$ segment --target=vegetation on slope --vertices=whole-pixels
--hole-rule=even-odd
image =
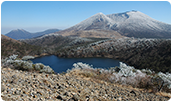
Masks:
[[[117,59],[129,65],[133,66],[138,69],[150,69],[156,72],[170,72],[171,74],[171,40],[165,39],[149,39],[127,38],[114,39],[100,38],[91,38],[69,37],[64,37],[60,35],[54,34],[50,34],[44,36],[32,39],[24,40],[22,40],[22,43],[17,43],[10,40],[5,41],[3,41],[7,39],[2,39],[2,56],[8,56],[13,54],[17,54],[20,56],[18,57],[25,55],[40,55],[43,53],[52,54],[56,55],[60,57],[107,57]],[[32,45],[27,45],[30,44]]]
[[[125,85],[129,85],[136,88],[142,88],[146,90],[152,90],[152,92],[156,92],[160,91],[171,92],[171,75],[170,73],[166,73],[166,74],[160,72],[156,74],[153,72],[149,70],[143,69],[141,70],[133,68],[135,67],[128,66],[124,63],[120,62],[120,66],[118,67],[112,67],[108,69],[97,68],[93,68],[91,65],[80,62],[73,64],[74,68],[72,70],[68,70],[68,72],[73,71],[77,71],[77,73],[78,75],[87,77],[92,79],[96,81],[104,81],[115,84]]]
[[[124,60],[126,62],[128,62],[128,64],[135,66],[135,67],[140,69],[145,68],[150,68],[155,71],[158,72],[171,72],[171,41],[163,41],[163,42],[153,47],[146,50],[141,50],[137,52],[136,53],[132,58],[128,60]],[[123,58],[125,59],[125,57]]]
[[[17,57],[21,57],[20,58],[27,55],[39,55],[43,53],[44,51],[44,49],[42,47],[33,45],[28,45],[30,44],[25,43],[15,40],[3,35],[1,35],[1,58],[4,58],[11,55],[15,54],[20,55]]]
[[[25,56],[21,59],[18,58],[18,55],[14,55],[14,54],[8,57],[5,57],[7,58],[1,60],[2,65],[0,66],[5,67],[9,67],[9,65],[11,69],[12,68],[25,71],[35,71],[39,72],[43,73],[41,72],[50,73],[54,73],[53,69],[48,66],[43,65],[42,63],[38,63],[34,64],[30,61],[26,61],[31,58],[33,59],[35,57],[31,56]]]
[[[63,50],[67,51],[68,50],[75,49],[81,46],[86,47],[88,44],[96,42],[102,40],[107,39],[105,38],[88,38],[72,37],[66,37],[56,34],[48,34],[50,35],[46,35],[41,37],[30,39],[25,40],[21,40],[21,41],[31,45],[41,46],[42,47],[47,48],[47,52],[52,54],[56,54],[55,55]]]
[[[161,39],[142,39],[126,38],[123,38],[119,39],[109,39],[103,40],[93,43],[86,45],[88,46],[82,47],[82,46],[75,49],[61,49],[57,55],[61,57],[108,57],[118,59],[128,64],[129,65],[136,67],[134,68],[143,69],[150,69],[156,72],[161,72],[159,71],[166,72],[170,72],[171,74],[171,40]]]

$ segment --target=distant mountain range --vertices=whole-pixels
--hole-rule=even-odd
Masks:
[[[98,13],[79,23],[71,27],[64,30],[59,31],[59,29],[50,29],[42,32],[32,33],[29,32],[22,29],[13,30],[7,34],[5,35],[7,36],[14,39],[28,39],[45,35],[46,34],[54,33],[57,34],[64,36],[83,37],[105,38],[118,38],[127,37],[146,38],[171,38],[171,25],[158,21],[139,11],[126,11],[128,12],[105,15],[102,13]]]
[[[57,33],[65,36],[70,36],[89,37],[120,37],[125,36],[130,37],[149,38],[171,38],[171,25],[156,20],[152,18],[141,12],[137,11],[128,11],[128,12],[113,14],[105,15],[102,13],[98,13],[79,23],[67,29],[63,30]]]
[[[54,32],[58,32],[60,30],[58,29],[49,29],[41,32],[31,33],[25,30],[21,29],[15,29],[17,30],[13,30],[6,34],[5,35],[9,37],[17,40],[20,39],[28,39],[40,36],[47,34],[54,33]]]

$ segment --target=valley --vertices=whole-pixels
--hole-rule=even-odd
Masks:
[[[144,68],[150,69],[156,72],[171,72],[171,42],[170,38],[171,34],[166,32],[170,32],[169,24],[161,23],[138,11],[129,11],[127,12],[115,14],[105,15],[102,13],[98,13],[72,27],[53,33],[47,34],[29,39],[25,39],[16,41],[16,43],[12,42],[6,43],[10,40],[2,42],[2,56],[5,56],[13,54],[19,54],[19,56],[30,55],[37,57],[47,55],[55,55],[59,57],[71,58],[76,57],[80,58],[89,57],[105,57],[110,58],[117,59],[129,65],[133,66],[138,69],[146,69]],[[119,33],[123,30],[121,28],[129,30],[124,30],[129,34],[132,30],[133,37],[128,36],[127,38],[125,33]],[[18,45],[19,42],[22,46],[26,47],[21,51]],[[11,49],[17,49],[12,52],[7,52],[5,46],[7,46],[7,50]],[[124,24],[128,24],[129,21],[132,25],[128,26],[121,26]],[[158,32],[155,37],[154,34],[155,33],[149,34],[151,31]],[[14,45],[9,47],[8,47],[10,43]],[[128,27],[133,27],[132,29],[128,29]],[[141,31],[146,31],[146,34],[145,34]],[[168,37],[170,39],[164,39]],[[143,36],[141,38],[140,34]],[[139,34],[137,30],[140,32]],[[147,34],[150,36],[145,35]],[[161,35],[158,34],[161,33]]]
[[[153,96],[155,100],[168,100],[171,96],[170,91],[171,93],[171,25],[158,21],[139,11],[128,11],[126,12],[106,15],[102,13],[98,13],[73,26],[63,30],[53,29],[42,32],[35,33],[31,33],[21,29],[11,31],[9,34],[3,35],[1,33],[1,76],[2,93],[1,97],[5,100],[36,100],[34,101],[43,100],[61,100],[65,101],[74,100],[91,100],[95,101],[102,100],[130,100],[144,100],[142,101],[151,100]],[[30,59],[38,57],[46,56],[49,55],[56,56],[57,61],[61,59],[64,61],[60,61],[56,64],[68,64],[63,60],[72,58],[73,68],[64,68],[60,66],[64,73],[60,73],[49,66],[47,66],[39,62],[33,63]],[[102,59],[110,58],[113,60],[118,60],[120,65],[115,67],[104,68],[100,66],[97,68],[88,63],[76,62],[73,60],[78,58],[93,59],[103,58]],[[47,62],[57,63],[47,59],[43,59]],[[100,65],[107,64],[103,62],[98,62]],[[81,89],[86,89],[85,93]],[[18,74],[14,76],[15,72]],[[48,92],[45,94],[42,92]]]
[[[90,38],[70,37],[64,37],[60,35],[50,35],[45,37],[32,39],[25,40],[21,40],[26,43],[43,47],[48,48],[45,52],[49,53],[50,54],[56,55],[59,57],[72,58],[78,57],[82,58],[85,57],[104,57],[117,59],[126,63],[139,69],[143,69],[147,68],[157,72],[161,71],[164,72],[171,72],[171,40],[169,39],[148,39],[142,38],[144,39],[137,38],[133,38],[125,37],[117,39],[113,38]],[[51,41],[49,40],[47,39],[51,39]]]

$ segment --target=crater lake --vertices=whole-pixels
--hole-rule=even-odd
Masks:
[[[88,58],[61,58],[54,55],[49,55],[51,56],[45,56],[36,58],[31,60],[34,64],[37,63],[41,63],[45,65],[50,66],[55,72],[60,73],[65,72],[69,69],[72,69],[73,68],[73,64],[79,62],[85,63],[93,66],[93,68],[102,68],[106,69],[112,67],[119,66],[119,62],[121,61],[115,59],[107,58],[94,58],[96,57]]]

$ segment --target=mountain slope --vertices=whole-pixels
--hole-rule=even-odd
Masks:
[[[157,72],[161,71],[162,72],[171,72],[171,63],[170,65],[171,59],[171,40],[167,39],[145,39],[124,37],[119,39],[109,38],[107,39],[103,38],[88,38],[72,37],[68,37],[70,36],[64,37],[64,36],[52,33],[52,34],[45,35],[37,38],[21,40],[21,41],[29,44],[43,47],[48,49],[49,50],[45,50],[50,54],[54,54],[60,57],[106,57],[111,58],[118,59],[123,62],[127,63],[127,64],[139,69],[146,69],[144,68],[152,69]]]
[[[152,18],[138,11],[130,11],[132,12],[128,12],[116,14],[106,15],[110,18],[114,20],[117,24],[117,26],[113,28],[111,28],[119,32],[120,34],[131,37],[140,37],[153,38],[151,37],[160,38],[170,38],[171,36],[171,25],[155,20]]]
[[[63,49],[57,54],[57,56],[62,57],[105,57],[117,59],[131,66],[133,66],[138,69],[150,69],[156,72],[171,72],[171,40],[167,39],[149,39],[141,38],[143,39],[138,38],[134,38],[124,37],[125,38],[115,39],[107,39],[98,41],[93,43],[87,44],[87,46],[78,46],[80,47],[74,49],[70,48],[69,50]]]
[[[59,29],[49,29],[42,32],[32,33],[32,38],[35,37],[42,36],[43,35],[52,33],[60,31]]]
[[[78,46],[83,46],[85,44],[95,42],[100,39],[95,39],[97,40],[93,39],[76,37],[64,37],[64,36],[52,33],[50,34],[44,35],[36,38],[21,40],[19,41],[23,42],[33,45],[44,47],[49,49],[49,53],[53,52],[51,53],[57,52],[57,50],[65,48],[70,48],[70,47],[74,48]]]
[[[22,29],[16,29],[18,30],[13,30],[10,32],[6,34],[5,35],[9,37],[17,40],[20,39],[27,39],[40,36],[43,35],[52,33],[57,32],[60,30],[58,29],[49,29],[42,32],[31,33]]]
[[[75,25],[74,26],[59,32],[57,33],[65,36],[78,36],[82,37],[82,34],[78,34],[78,32],[84,32],[92,30],[99,31],[100,34],[99,37],[103,37],[105,36],[110,37],[120,35],[120,37],[126,36],[129,37],[154,38],[171,38],[171,26],[172,25],[161,22],[160,22],[138,11],[128,11],[130,12],[119,13],[115,14],[105,15],[102,13],[98,13],[83,21]],[[91,36],[97,36],[97,35],[93,33],[90,34],[86,33],[87,37]],[[107,33],[107,31],[114,32],[114,34],[111,33],[107,34],[103,33],[106,31]]]
[[[131,85],[120,85],[115,83],[115,81],[111,82],[108,82],[101,79],[111,75],[112,74],[102,74],[102,69],[100,74],[94,70],[89,70],[92,69],[88,67],[80,68],[74,68],[70,71],[69,71],[65,74],[54,74],[40,73],[32,71],[27,71],[17,70],[13,68],[7,67],[2,67],[1,70],[1,94],[2,100],[7,101],[19,101],[17,100],[24,101],[139,101],[166,101],[170,100],[170,98],[171,94],[168,94],[169,97],[162,96],[151,93],[145,92],[146,90],[131,87]],[[128,80],[131,82],[133,81]],[[137,78],[138,79],[141,77]],[[12,88],[10,87],[13,86]]]
[[[115,22],[111,19],[102,13],[98,13],[85,20],[79,23],[74,26],[69,28],[62,31],[57,32],[57,33],[62,35],[65,36],[74,36],[83,37],[87,37],[106,38],[114,37],[119,38],[124,37],[122,36],[118,32],[111,30],[111,27],[115,25]]]
[[[7,40],[13,42],[13,43],[17,43],[21,44],[21,42],[17,40],[11,38],[1,34],[1,40],[3,44],[3,41]]]
[[[102,13],[98,13],[89,18],[76,25],[71,28],[71,29],[80,30],[86,30],[97,29],[108,30],[116,23],[114,21]]]
[[[8,37],[1,34],[1,58],[4,58],[11,55],[16,54],[20,56],[18,57],[22,57],[28,55],[39,55],[44,52],[42,51],[44,50],[46,50],[41,47],[33,45],[25,44],[27,43],[21,42],[19,41]]]

